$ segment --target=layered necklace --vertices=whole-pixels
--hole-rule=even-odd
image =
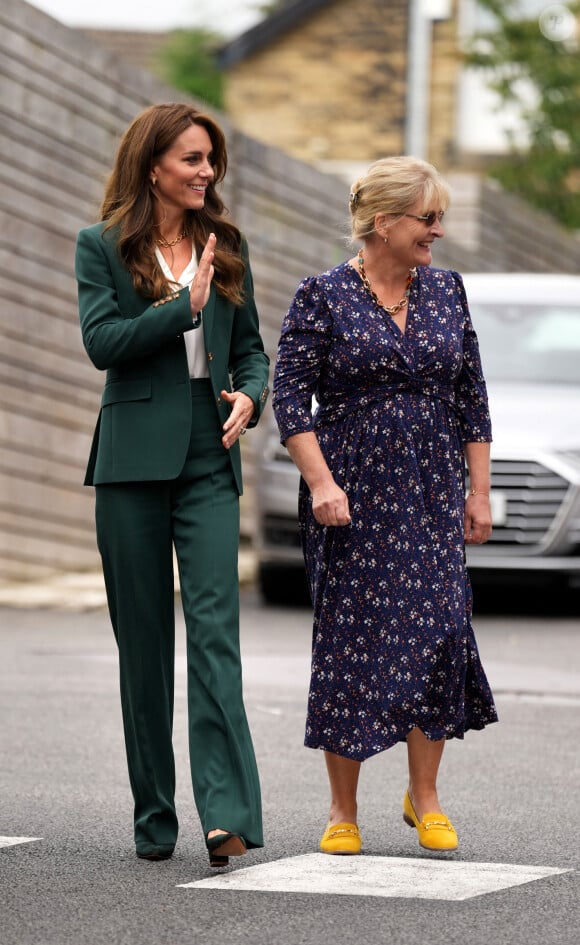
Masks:
[[[161,236],[156,239],[156,243],[162,246],[167,247],[172,247],[180,243],[184,238],[186,234],[183,230],[175,239],[168,241],[165,237]]]
[[[410,295],[410,289],[412,281],[416,274],[416,268],[410,268],[406,283],[404,295],[399,302],[392,306],[385,305],[378,297],[371,286],[365,271],[363,257],[363,251],[361,247],[358,254],[358,269],[362,283],[371,296],[374,302],[384,310],[392,317],[408,304],[408,299]]]

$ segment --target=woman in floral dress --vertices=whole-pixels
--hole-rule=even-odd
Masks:
[[[407,742],[409,782],[403,803],[403,819],[417,830],[420,845],[431,850],[455,850],[458,837],[437,796],[437,776],[445,741],[496,721],[497,715],[471,626],[472,597],[465,562],[464,544],[483,544],[491,534],[489,448],[491,429],[485,383],[462,280],[457,272],[430,268],[432,243],[443,235],[442,220],[449,201],[448,188],[433,166],[409,156],[379,160],[352,187],[350,198],[352,240],[361,243],[357,255],[330,271],[301,282],[282,327],[274,385],[274,408],[282,439],[301,474],[299,513],[303,547],[314,610],[312,669],[305,745],[324,750],[330,785],[330,816],[320,847],[327,853],[360,853],[356,795],[361,761],[402,741]],[[465,488],[465,465],[469,474],[469,492]],[[312,397],[319,404],[312,417]]]

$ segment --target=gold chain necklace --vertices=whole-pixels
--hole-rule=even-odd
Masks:
[[[372,288],[365,271],[363,259],[363,252],[360,248],[358,255],[358,268],[361,280],[374,301],[392,317],[398,313],[401,309],[407,305],[412,281],[416,274],[416,268],[409,269],[404,295],[399,302],[394,305],[389,307],[382,302]]]
[[[157,243],[165,247],[172,247],[176,245],[182,241],[185,236],[185,232],[182,230],[181,234],[174,239],[169,241],[162,236],[156,239],[156,243]]]

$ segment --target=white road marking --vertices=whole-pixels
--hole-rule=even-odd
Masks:
[[[22,837],[0,836],[0,848],[41,840],[43,838],[33,837]]]
[[[276,861],[217,875],[203,880],[179,884],[180,888],[212,888],[226,890],[262,891],[448,900],[465,900],[570,871],[551,867],[453,861],[422,858],[418,859],[371,856],[332,856],[316,853]]]
[[[580,695],[570,694],[554,694],[547,692],[538,693],[532,692],[505,692],[494,690],[494,698],[498,701],[514,702],[550,706],[577,707],[580,703]]]
[[[275,706],[269,706],[262,704],[254,704],[253,707],[256,711],[263,712],[261,713],[277,716],[282,716],[283,712],[282,708]]]

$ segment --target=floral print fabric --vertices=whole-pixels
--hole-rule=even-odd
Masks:
[[[476,335],[472,327],[461,276],[454,272],[420,267],[412,283],[405,333],[374,303],[352,266],[346,263],[301,283],[283,324],[275,375],[273,404],[282,439],[313,429],[335,479],[348,495],[352,522],[346,527],[321,527],[313,517],[309,489],[300,481],[299,516],[304,554],[314,610],[312,669],[305,744],[360,761],[405,739],[411,728],[418,727],[431,739],[462,737],[467,729],[479,729],[498,719],[471,625],[471,590],[465,566],[463,524],[465,493],[463,443],[491,441],[491,427]],[[319,405],[312,417],[312,396]]]

